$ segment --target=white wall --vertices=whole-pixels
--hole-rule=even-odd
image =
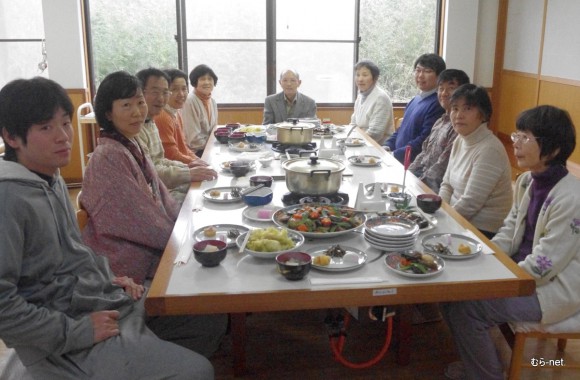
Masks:
[[[446,23],[444,30],[443,55],[448,68],[460,69],[466,72],[474,83],[490,88],[493,84],[493,72],[494,64],[499,0],[448,0],[445,16]]]
[[[81,11],[81,0],[51,0],[49,1],[43,1],[43,14],[45,30],[46,46],[49,68],[49,73],[50,79],[54,80],[60,84],[65,88],[71,89],[88,88],[85,66]]]

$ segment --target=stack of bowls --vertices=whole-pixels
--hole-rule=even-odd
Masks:
[[[368,219],[365,223],[364,239],[373,247],[380,250],[391,251],[397,251],[414,249],[420,230],[417,224],[406,219],[390,216],[379,216]]]

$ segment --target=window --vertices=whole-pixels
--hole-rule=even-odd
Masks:
[[[135,0],[129,1],[107,0],[90,0],[89,5],[90,25],[93,75],[95,90],[107,74],[120,70],[124,70],[134,74],[140,70],[149,67],[155,67],[164,68],[177,67],[177,44],[175,40],[176,28],[176,6],[175,0]]]
[[[18,78],[30,78],[37,75],[48,76],[48,72],[46,56],[43,52],[44,28],[42,5],[41,0],[25,0],[21,1],[0,1],[0,15],[2,15],[0,25],[0,68],[0,88],[12,80]]]
[[[261,104],[266,95],[282,90],[278,84],[281,69],[292,68],[298,71],[302,80],[301,91],[323,104],[352,104],[356,95],[353,77],[353,66],[361,57],[373,60],[381,69],[380,85],[390,94],[394,102],[406,102],[417,93],[412,73],[414,60],[422,53],[437,51],[440,0],[151,0],[137,0],[129,2],[120,2],[116,0],[87,0],[90,4],[90,27],[94,60],[94,75],[97,83],[109,72],[124,69],[133,73],[150,65],[161,68],[180,67],[188,74],[197,64],[208,64],[219,78],[213,95],[220,104]]]

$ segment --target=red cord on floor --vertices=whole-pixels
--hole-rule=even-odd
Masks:
[[[359,363],[354,363],[349,361],[343,357],[342,353],[346,340],[345,334],[341,334],[337,342],[334,337],[330,336],[330,345],[335,358],[335,359],[348,368],[359,369],[368,368],[379,362],[385,355],[389,348],[392,336],[392,316],[387,317],[387,325],[385,338],[385,342],[380,352],[375,357],[368,361]],[[344,320],[344,329],[345,331],[350,323],[351,315],[347,313]]]

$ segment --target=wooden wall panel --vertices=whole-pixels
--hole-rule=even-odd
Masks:
[[[580,98],[580,87],[578,86],[541,80],[540,85],[540,89],[538,101],[539,105],[547,104],[566,109],[570,114],[576,128],[576,148],[571,157],[570,160],[576,163],[580,163],[580,102],[578,101]]]
[[[494,102],[494,108],[493,112],[498,114],[498,124],[491,127],[496,131],[508,135],[512,133],[515,129],[515,121],[520,112],[526,109],[532,108],[536,105],[537,93],[537,82],[536,78],[526,74],[517,73],[508,71],[504,71],[501,76],[500,101],[499,107]]]
[[[76,111],[80,105],[87,102],[89,98],[86,89],[67,89],[67,92],[72,101],[75,112],[72,119],[74,132],[74,139],[71,156],[71,161],[69,165],[61,169],[61,174],[65,180],[69,185],[76,184],[80,184],[82,181],[81,165],[79,147],[79,139],[77,133]],[[89,136],[88,129],[84,127],[83,132],[84,148],[85,152],[89,152]]]

